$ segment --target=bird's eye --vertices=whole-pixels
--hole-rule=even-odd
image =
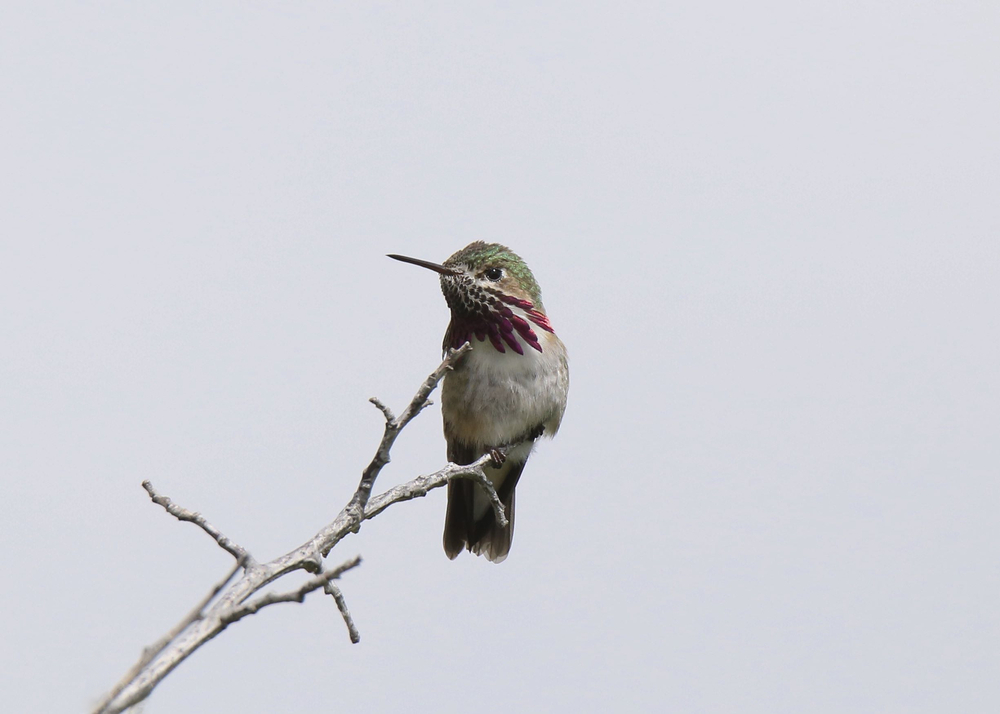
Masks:
[[[502,279],[503,275],[503,271],[501,268],[493,267],[486,269],[483,273],[485,277],[491,281],[496,282]]]

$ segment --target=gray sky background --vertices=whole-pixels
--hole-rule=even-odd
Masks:
[[[441,552],[445,492],[390,510],[333,552],[337,562],[360,552],[365,563],[341,582],[363,638],[353,647],[329,597],[270,609],[224,633],[166,679],[144,712],[296,711],[994,712],[1000,709],[1000,445],[1000,198],[1000,4],[985,2],[548,3],[61,3],[40,2],[0,10],[0,159],[2,166],[0,522],[6,584],[0,591],[0,688],[6,712],[83,711],[231,565],[201,531],[167,517],[139,488],[145,478],[264,559],[286,552],[331,520],[350,495],[381,434],[381,415],[365,401],[375,394],[398,410],[437,363],[447,312],[434,276],[383,257],[393,251],[439,261],[474,239],[506,242],[526,258],[540,281],[552,322],[570,349],[572,386],[562,433],[535,453],[520,484],[514,550],[502,566]],[[445,463],[437,406],[403,433],[380,485],[385,488]]]

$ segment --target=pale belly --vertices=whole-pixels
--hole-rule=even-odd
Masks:
[[[507,445],[523,438],[538,425],[543,425],[545,435],[552,436],[558,429],[566,403],[568,387],[568,368],[564,349],[556,337],[546,332],[542,338],[543,353],[528,347],[522,356],[510,350],[501,354],[488,342],[473,341],[473,349],[456,369],[446,375],[442,387],[442,409],[445,419],[445,436],[483,449]]]

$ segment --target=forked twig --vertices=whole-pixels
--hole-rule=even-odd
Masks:
[[[333,581],[360,563],[360,557],[354,557],[333,568],[324,569],[324,559],[346,535],[359,529],[363,522],[375,517],[393,504],[418,498],[456,478],[474,479],[490,497],[498,520],[503,527],[507,522],[502,504],[484,469],[491,459],[489,454],[469,465],[461,466],[450,463],[434,473],[416,478],[373,497],[372,492],[377,477],[390,458],[390,451],[400,431],[430,403],[429,396],[447,372],[472,347],[467,343],[457,350],[450,350],[436,370],[428,376],[399,418],[377,398],[370,400],[386,417],[383,436],[373,458],[364,471],[355,493],[334,520],[297,548],[267,563],[258,563],[247,550],[224,535],[200,514],[181,507],[157,492],[149,480],[142,483],[152,501],[179,520],[193,523],[204,531],[224,550],[236,559],[235,567],[180,622],[155,643],[144,650],[139,660],[103,698],[94,710],[94,714],[111,714],[122,711],[148,697],[157,684],[195,651],[230,625],[271,605],[286,602],[303,602],[309,593],[320,589],[333,597],[347,627],[352,642],[359,642],[360,636],[341,591]],[[315,574],[299,587],[286,592],[269,592],[254,598],[267,585],[299,569]],[[241,568],[244,574],[232,582]]]

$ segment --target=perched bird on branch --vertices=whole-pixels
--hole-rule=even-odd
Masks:
[[[452,316],[442,344],[445,351],[471,341],[473,347],[445,377],[442,386],[442,408],[448,460],[459,465],[470,464],[489,452],[493,455],[492,465],[485,470],[504,505],[507,526],[499,525],[489,498],[476,483],[464,479],[448,482],[448,504],[443,538],[445,553],[453,560],[464,548],[497,564],[507,558],[513,537],[515,489],[537,438],[556,434],[566,406],[569,380],[567,354],[542,305],[540,287],[525,262],[505,245],[476,241],[462,249],[440,264],[398,255],[389,257],[436,271]]]

